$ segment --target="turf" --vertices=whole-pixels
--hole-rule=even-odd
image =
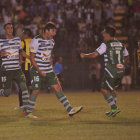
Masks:
[[[122,92],[118,92],[118,99],[117,103],[121,111],[115,118],[106,117],[105,114],[106,111],[111,110],[110,109],[103,97],[100,93],[95,93],[88,91],[67,91],[65,94],[68,98],[72,106],[83,105],[84,109],[78,114],[72,117],[69,117],[63,106],[57,101],[57,99],[53,93],[49,94],[41,94],[38,96],[37,103],[35,109],[33,113],[39,117],[38,119],[34,120],[29,119],[25,119],[22,114],[22,110],[14,110],[14,107],[18,105],[18,96],[14,94],[10,95],[8,98],[0,97],[0,140],[113,140],[140,140],[140,91]]]

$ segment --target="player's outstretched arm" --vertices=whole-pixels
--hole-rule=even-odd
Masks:
[[[26,53],[23,49],[21,53],[23,57],[30,59],[30,56],[26,54]]]
[[[99,54],[96,52],[92,52],[94,53],[90,53],[88,54],[82,53],[80,54],[81,58],[96,58]]]
[[[0,56],[4,56],[8,54],[7,53],[6,51],[0,51]]]

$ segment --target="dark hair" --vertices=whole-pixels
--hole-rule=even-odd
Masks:
[[[30,29],[25,28],[24,30],[24,34],[28,35],[30,38],[32,35],[32,33]]]
[[[5,29],[7,25],[12,25],[13,27],[13,24],[11,23],[6,23],[5,25],[4,23],[4,27],[3,25],[4,29]]]
[[[108,26],[105,28],[105,32],[109,34],[111,37],[115,37],[116,32],[115,28]]]
[[[56,29],[56,25],[52,22],[48,22],[44,28],[43,31],[52,29]]]

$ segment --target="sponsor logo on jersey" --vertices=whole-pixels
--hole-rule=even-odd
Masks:
[[[50,56],[50,54],[44,53],[42,53],[42,60],[44,61],[48,61],[48,60]]]
[[[123,69],[124,67],[124,65],[122,64],[116,64],[116,67],[120,69]]]

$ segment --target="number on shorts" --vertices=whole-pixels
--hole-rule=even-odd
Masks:
[[[35,82],[39,82],[39,76],[34,76],[34,80]]]
[[[2,82],[6,82],[6,76],[2,76],[1,78]]]

